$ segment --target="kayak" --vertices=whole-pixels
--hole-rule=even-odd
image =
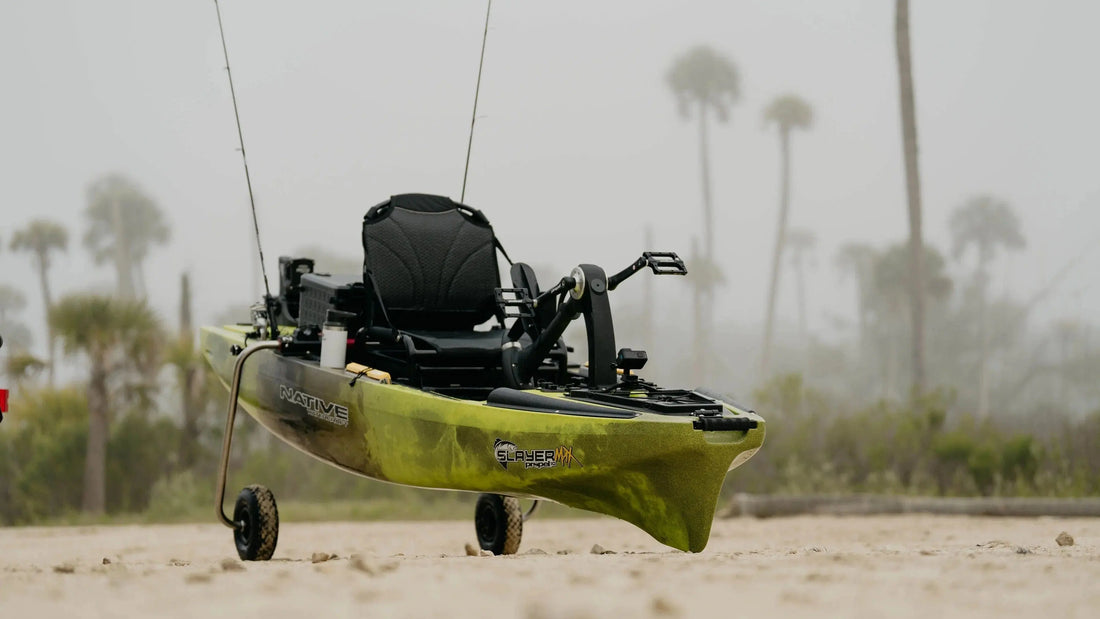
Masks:
[[[283,441],[332,466],[372,479],[417,487],[475,492],[498,498],[483,510],[491,522],[477,524],[482,547],[516,549],[518,537],[504,545],[494,542],[494,531],[514,522],[515,498],[544,499],[626,520],[672,548],[699,553],[705,548],[725,475],[751,458],[764,442],[765,422],[757,413],[705,392],[661,388],[635,375],[647,359],[646,352],[615,349],[606,294],[640,268],[686,270],[675,254],[647,254],[628,269],[610,277],[594,265],[581,265],[550,290],[540,291],[526,265],[513,265],[513,289],[494,287],[498,303],[487,311],[507,316],[490,330],[454,331],[483,317],[456,318],[426,304],[406,302],[378,281],[386,260],[369,261],[362,278],[314,274],[299,260],[284,258],[280,301],[254,310],[254,324],[201,329],[204,358],[247,413]],[[588,364],[569,366],[560,336],[565,324],[583,315],[589,329]],[[416,216],[460,213],[468,207],[434,196],[436,210],[408,212]],[[415,318],[435,311],[430,326],[452,320],[447,331],[427,331]],[[242,491],[245,521],[263,497]],[[257,341],[272,343],[245,363],[241,352]],[[393,212],[411,201],[396,195],[387,203]],[[324,300],[326,321],[316,317],[315,297]],[[417,274],[405,271],[401,283],[415,289]],[[375,311],[346,311],[351,306],[373,306]],[[298,308],[287,302],[288,292],[298,295]],[[366,252],[374,250],[365,232]],[[441,245],[428,238],[424,247]]]
[[[263,426],[290,445],[343,470],[374,479],[418,487],[492,493],[548,500],[630,521],[662,543],[677,549],[699,552],[706,546],[720,490],[727,472],[748,460],[764,442],[764,421],[758,415],[725,403],[726,418],[756,421],[756,427],[744,430],[708,431],[695,429],[690,418],[590,404],[591,410],[571,410],[563,392],[523,391],[538,399],[539,408],[525,410],[512,405],[462,400],[364,377],[352,384],[353,372],[320,367],[319,362],[264,352],[246,368],[239,397],[241,406]],[[203,328],[202,349],[212,368],[227,387],[234,363],[231,346],[243,346],[247,327]],[[515,447],[500,452],[500,443]]]

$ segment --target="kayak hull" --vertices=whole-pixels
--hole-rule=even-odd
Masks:
[[[247,361],[242,373],[239,404],[264,427],[292,446],[343,470],[378,480],[419,487],[490,493],[544,499],[630,521],[665,545],[697,553],[705,548],[725,473],[748,460],[764,442],[765,426],[762,418],[725,402],[726,414],[752,418],[758,425],[746,431],[702,431],[693,428],[691,417],[642,413],[626,419],[503,408],[480,401],[457,399],[396,384],[386,384],[339,369],[323,368],[314,360],[282,356],[271,351],[260,351]],[[223,383],[229,384],[236,359],[230,347],[245,345],[244,328],[203,328],[202,346],[206,360]],[[533,391],[551,397],[563,397],[561,393]]]

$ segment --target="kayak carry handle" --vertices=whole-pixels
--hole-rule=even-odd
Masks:
[[[757,420],[743,417],[701,416],[697,416],[693,421],[693,428],[697,430],[708,431],[746,431],[757,428],[759,424]]]

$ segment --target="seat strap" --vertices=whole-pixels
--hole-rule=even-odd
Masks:
[[[505,258],[511,267],[514,264],[501,243],[494,233],[493,238],[493,242],[494,246],[498,249]]]
[[[400,332],[395,326],[387,314],[386,307],[381,295],[379,287],[373,275],[373,271],[368,268],[365,272],[370,283],[375,297],[384,319],[385,319],[391,330],[395,341],[400,337]]]

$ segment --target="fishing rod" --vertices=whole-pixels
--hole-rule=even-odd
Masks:
[[[272,339],[277,338],[277,328],[275,318],[274,304],[275,300],[271,295],[263,254],[258,224],[258,220],[243,138],[237,101],[230,66],[221,15],[218,0],[214,0],[227,75],[230,88],[239,140],[239,149],[241,153],[250,202],[255,236],[263,279],[265,292],[264,303],[268,321],[268,327]]]
[[[464,203],[464,197],[466,188],[468,171],[472,146],[472,142],[477,114],[476,116],[480,85],[488,31],[492,0],[488,0],[488,3],[480,58],[477,81],[475,89],[475,95],[469,135],[460,201]]]

